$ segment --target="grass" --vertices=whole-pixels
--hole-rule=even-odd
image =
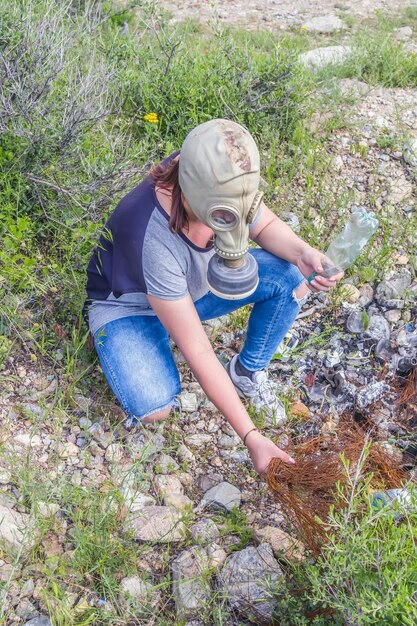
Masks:
[[[119,605],[120,580],[139,571],[165,598],[151,619],[156,626],[176,622],[170,590],[170,564],[177,548],[136,543],[122,528],[124,510],[121,489],[126,481],[139,491],[147,488],[151,475],[147,459],[126,442],[128,463],[124,473],[116,463],[105,469],[103,482],[95,484],[93,445],[84,429],[76,433],[81,412],[74,396],[101,398],[88,417],[105,419],[115,434],[123,430],[93,353],[87,349],[87,332],[80,313],[84,295],[85,268],[101,227],[121,196],[139,181],[152,163],[178,148],[191,127],[213,117],[229,117],[248,126],[260,145],[266,202],[277,212],[290,209],[300,217],[301,233],[311,244],[324,248],[344,219],[355,192],[332,172],[334,138],[343,133],[353,137],[347,155],[367,173],[379,173],[352,120],[356,97],[340,93],[339,79],[354,78],[373,86],[413,89],[417,88],[417,58],[395,39],[395,29],[406,24],[416,28],[417,12],[411,7],[393,19],[381,14],[373,24],[350,19],[352,57],[342,65],[310,74],[296,63],[299,53],[317,46],[340,43],[343,33],[327,37],[299,31],[287,34],[250,33],[213,22],[207,29],[190,20],[174,26],[149,3],[140,3],[146,11],[115,14],[109,1],[92,6],[74,0],[65,4],[38,0],[27,5],[0,0],[2,26],[0,53],[9,65],[13,81],[0,74],[1,91],[7,106],[0,136],[0,381],[8,406],[1,434],[0,459],[11,470],[13,493],[20,510],[35,517],[38,531],[34,548],[27,554],[12,554],[2,549],[0,556],[20,573],[19,585],[33,577],[41,582],[36,594],[41,609],[49,614],[54,624],[65,626],[125,624],[127,619]],[[316,605],[331,606],[338,613],[331,623],[350,612],[355,616],[374,592],[361,562],[366,554],[370,569],[380,567],[368,547],[377,550],[382,543],[405,561],[409,558],[411,542],[395,525],[378,526],[373,535],[353,520],[345,546],[335,542],[322,563],[298,573]],[[381,222],[377,236],[348,273],[357,285],[376,282],[394,267],[395,254],[402,249],[414,263],[416,212],[404,219],[401,207],[378,206],[379,190],[371,187],[366,193]],[[55,446],[75,434],[88,439],[80,460],[91,480],[64,462],[57,450],[47,449],[48,463],[42,464],[35,449],[22,456],[9,448],[12,437],[21,431],[46,434]],[[12,389],[23,395],[25,378],[20,368],[57,378],[56,390],[36,402],[43,411],[40,415],[13,405]],[[245,512],[236,509],[221,518],[222,533],[237,536],[241,550],[253,540]],[[289,583],[282,592],[282,623],[305,624],[306,596],[299,602]],[[377,132],[375,149],[385,152],[399,150],[408,130],[399,118],[396,133]],[[0,624],[8,624],[15,610],[6,601],[15,585],[11,577],[0,583]],[[173,421],[166,426],[165,452],[173,454],[182,438]],[[353,607],[344,578],[347,562],[360,573],[360,581],[350,569],[349,584],[364,587]],[[217,626],[228,625],[226,611],[213,594],[210,619]],[[232,333],[245,328],[249,312],[246,308],[231,315],[228,327]],[[304,343],[302,348],[325,345],[334,329],[332,316],[327,332]],[[59,505],[59,514],[46,517],[40,513],[40,503]],[[335,290],[329,307],[339,311],[344,294]],[[401,586],[400,609],[413,611]],[[383,572],[389,577],[397,565],[385,559]],[[379,623],[361,614],[355,624]],[[155,125],[143,118],[152,111],[159,116]],[[21,64],[15,63],[14,49],[22,51]],[[132,623],[142,623],[147,618],[131,616]],[[199,457],[201,463],[211,452],[203,449]],[[126,35],[121,28],[126,20],[130,26]],[[370,541],[366,548],[360,532]],[[416,521],[410,515],[409,530]]]

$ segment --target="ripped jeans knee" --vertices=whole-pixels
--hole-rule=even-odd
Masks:
[[[299,286],[295,288],[292,293],[293,298],[300,308],[304,305],[307,300],[310,293],[310,291],[308,287],[304,281],[298,285]]]

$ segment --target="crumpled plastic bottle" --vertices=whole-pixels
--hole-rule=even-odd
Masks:
[[[373,234],[377,231],[378,221],[374,212],[368,212],[364,207],[358,207],[353,213],[343,229],[332,242],[325,254],[325,257],[322,263],[324,271],[319,274],[325,277],[329,277],[339,273],[352,265]],[[314,273],[307,279],[310,283],[318,273]]]

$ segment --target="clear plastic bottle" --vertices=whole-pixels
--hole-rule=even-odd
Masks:
[[[326,252],[322,263],[324,271],[319,274],[325,277],[329,277],[339,273],[351,266],[376,230],[378,226],[378,221],[374,213],[360,207],[354,211],[343,229],[332,242]],[[317,273],[313,273],[308,279],[309,283],[313,280]]]

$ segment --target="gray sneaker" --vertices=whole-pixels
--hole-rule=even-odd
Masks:
[[[268,425],[276,426],[280,426],[285,423],[287,419],[284,406],[278,396],[278,386],[269,380],[266,370],[255,372],[252,379],[246,376],[241,376],[236,373],[235,365],[239,355],[235,355],[227,365],[226,369],[240,397],[250,400],[257,412],[261,412],[268,421]]]

